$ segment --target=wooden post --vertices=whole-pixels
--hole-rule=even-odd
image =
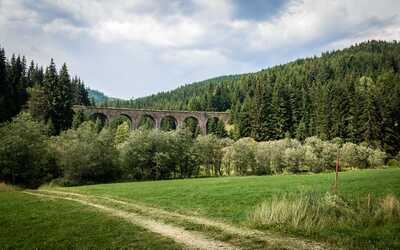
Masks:
[[[338,185],[338,176],[340,165],[339,159],[340,149],[338,149],[337,153],[336,166],[335,177],[334,192],[337,193]]]

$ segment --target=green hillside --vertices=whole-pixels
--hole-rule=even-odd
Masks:
[[[232,76],[225,76],[183,86],[175,90],[129,101],[117,103],[123,107],[195,110],[231,111],[234,128],[230,133],[233,138],[250,136],[258,140],[273,140],[289,136],[301,139],[314,135],[327,139],[339,137],[352,142],[364,142],[370,146],[383,148],[392,155],[399,151],[400,127],[400,76],[400,46],[399,42],[369,41],[341,50],[323,53],[321,56],[297,60],[288,64],[280,65],[254,73]]]

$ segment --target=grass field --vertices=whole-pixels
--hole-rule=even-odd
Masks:
[[[77,203],[68,201],[39,199],[30,195],[19,192],[0,192],[0,249],[113,249],[117,248],[124,249],[181,249],[181,246],[176,243],[172,240],[153,234],[139,227],[114,218],[105,216],[97,211]]]
[[[334,179],[333,173],[311,175],[261,176],[192,179],[149,182],[124,183],[76,187],[64,189],[69,191],[100,195],[106,195],[140,202],[165,209],[184,213],[203,216],[225,221],[236,224],[247,225],[249,215],[257,205],[279,193],[288,193],[313,191],[323,195],[330,190]],[[338,228],[309,233],[299,230],[295,230],[284,225],[271,229],[273,230],[299,236],[307,237],[330,242],[344,246],[350,246],[356,248],[389,248],[393,249],[400,248],[400,225],[392,224],[388,225],[370,228],[360,228],[356,227]],[[341,173],[339,178],[339,193],[348,199],[355,201],[360,198],[366,198],[369,192],[374,197],[381,197],[391,193],[400,198],[400,169],[373,170],[351,171]]]
[[[235,237],[231,231],[223,231],[223,227],[204,225],[190,218],[204,218],[243,228],[253,228],[249,221],[249,216],[260,203],[267,201],[279,194],[299,194],[310,191],[322,196],[331,189],[334,177],[333,173],[328,174],[267,176],[231,177],[109,184],[63,188],[44,188],[41,192],[56,190],[71,193],[83,194],[99,204],[111,204],[104,197],[112,198],[139,205],[144,207],[131,207],[114,203],[113,208],[123,209],[128,212],[145,214],[157,220],[192,231],[202,233],[211,238],[247,249],[271,247],[272,246],[247,237]],[[159,236],[132,224],[117,218],[113,218],[84,205],[70,201],[40,199],[21,192],[0,192],[0,221],[1,225],[0,245],[9,248],[80,248],[112,248],[155,249],[179,249],[183,246],[165,237]],[[304,231],[285,225],[270,227],[257,227],[263,232],[273,232],[283,235],[309,239],[320,242],[326,242],[334,248],[339,247],[351,249],[400,249],[400,223],[388,223],[383,225],[363,226],[334,227],[316,231]],[[339,192],[346,200],[355,201],[366,198],[369,192],[374,199],[390,194],[400,197],[400,169],[349,171],[340,174]],[[95,197],[102,197],[103,201]],[[280,249],[282,246],[274,247]]]
[[[278,193],[313,191],[323,194],[330,190],[334,179],[334,173],[327,174],[301,175],[269,176],[229,177],[159,181],[96,185],[66,188],[64,190],[90,194],[107,195],[139,201],[168,209],[195,213],[236,223],[245,223],[248,214],[256,205]],[[339,192],[349,198],[365,196],[370,192],[377,196],[382,196],[390,192],[400,197],[400,169],[387,169],[385,170],[369,170],[344,172],[340,174]]]

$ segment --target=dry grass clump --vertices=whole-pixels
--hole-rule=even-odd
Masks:
[[[289,226],[293,228],[302,229],[309,231],[334,226],[360,226],[379,225],[389,223],[400,222],[400,203],[397,197],[391,194],[381,199],[372,199],[370,195],[366,198],[358,200],[354,202],[347,201],[339,196],[331,193],[327,193],[322,197],[315,193],[301,193],[296,195],[290,195],[274,196],[270,201],[265,201],[256,207],[249,217],[251,224],[255,226]]]

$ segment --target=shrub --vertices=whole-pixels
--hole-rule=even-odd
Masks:
[[[369,167],[373,167],[371,168],[382,166],[384,165],[386,157],[386,153],[385,153],[378,149],[372,150],[374,149],[370,149],[369,151],[368,162]]]
[[[233,169],[236,175],[245,175],[250,174],[255,172],[256,166],[255,152],[256,146],[256,142],[251,138],[243,138],[232,144],[232,145],[225,149],[225,155],[223,159],[223,164],[226,170],[228,168],[230,173]],[[227,170],[224,171],[227,172]]]
[[[50,180],[57,173],[50,154],[48,145],[47,128],[43,123],[34,121],[29,113],[21,113],[10,122],[3,124],[0,129],[0,178],[8,183],[15,185],[20,185],[32,188],[36,188],[43,183]]]
[[[167,132],[156,130],[143,130],[139,129],[132,132],[126,142],[120,145],[119,149],[125,178],[132,179],[162,179],[182,177],[189,177],[197,173],[195,157],[193,157],[192,150],[193,141],[190,132],[183,130]]]
[[[271,141],[270,144],[270,156],[271,162],[270,160],[270,165],[272,172],[276,174],[278,173],[282,173],[284,168],[285,168],[284,161],[284,157],[283,153],[285,150],[287,146],[286,140],[279,140],[277,141]]]
[[[115,136],[114,141],[115,145],[121,144],[122,143],[126,141],[129,136],[130,130],[130,129],[129,125],[127,121],[125,121],[118,125],[115,132]]]
[[[301,171],[301,167],[304,163],[304,159],[305,153],[304,149],[302,146],[299,146],[295,147],[287,148],[284,152],[284,160],[287,170],[292,173],[297,173]]]
[[[334,140],[335,142],[322,141],[322,140],[316,137],[310,137],[305,140],[306,151],[307,157],[306,161],[310,170],[314,172],[320,172],[326,170],[334,169],[338,151],[339,147],[338,140],[336,139]]]
[[[53,137],[52,147],[55,152],[57,162],[62,171],[64,180],[61,182],[73,185],[95,183],[106,182],[114,180],[118,178],[120,172],[116,164],[117,152],[113,145],[113,135],[109,130],[104,129],[98,134],[96,126],[93,122],[85,122],[76,129],[71,129],[63,133],[58,137]]]
[[[351,143],[345,143],[342,147],[340,153],[340,158],[344,165],[348,167],[365,168],[368,166],[368,148]]]
[[[395,159],[392,159],[388,161],[387,165],[390,167],[399,167],[400,166],[400,162]]]
[[[255,155],[256,161],[256,174],[259,175],[270,174],[271,172],[271,160],[272,152],[271,143],[267,142],[261,142],[257,143]]]
[[[193,147],[193,151],[197,157],[199,164],[204,167],[201,172],[205,175],[222,175],[221,166],[223,154],[223,148],[225,145],[225,141],[218,139],[216,135],[211,134],[203,136],[198,136],[195,143]]]

